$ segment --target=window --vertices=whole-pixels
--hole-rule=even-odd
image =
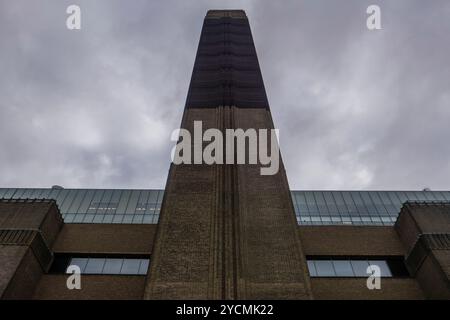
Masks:
[[[141,263],[140,259],[124,259],[120,273],[121,274],[127,274],[131,275],[134,274],[138,274],[139,272],[140,263]]]
[[[82,271],[82,273],[89,274],[100,274],[102,273],[105,262],[105,259],[91,258],[89,259],[87,259],[87,264],[84,271]],[[75,264],[71,261],[70,265],[74,265]]]
[[[54,261],[50,269],[50,273],[67,273],[67,268],[74,265],[78,266],[82,274],[114,275],[146,275],[149,267],[149,258],[107,257],[76,257],[64,255],[60,255],[55,257]]]
[[[369,264],[367,260],[352,260],[350,261],[354,274],[354,276],[359,277],[364,277],[368,276],[367,269],[369,266]]]
[[[353,270],[351,264],[349,260],[334,260],[336,261],[332,261],[337,278],[338,277],[352,277],[353,275]]]
[[[106,259],[104,267],[102,272],[105,274],[120,274],[123,262],[123,259],[113,258],[108,258],[110,259]]]
[[[366,272],[369,266],[374,265],[379,267],[381,277],[408,277],[409,275],[403,262],[403,257],[391,257],[384,259],[380,258],[374,259],[369,259],[362,257],[351,257],[347,258],[343,257],[320,257],[316,258],[312,257],[308,257],[307,260],[308,269],[311,277],[367,277],[371,274]]]
[[[335,273],[333,268],[332,261],[324,260],[318,260],[314,262],[318,276],[328,277],[335,276]]]

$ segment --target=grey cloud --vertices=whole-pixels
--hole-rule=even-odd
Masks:
[[[382,9],[383,31],[368,31],[365,26],[365,8],[374,1],[174,1],[76,1],[82,8],[82,31],[74,32],[65,29],[65,9],[72,1],[16,1],[0,0],[0,35],[2,42],[0,55],[0,186],[47,186],[59,184],[69,187],[106,187],[163,188],[166,179],[172,143],[169,139],[171,131],[179,126],[204,15],[209,8],[244,8],[249,17],[276,126],[280,128],[283,157],[291,187],[299,189],[415,189],[427,186],[433,189],[449,189],[450,147],[446,142],[450,134],[449,54],[450,4],[444,0],[437,0],[426,4],[422,1],[376,1]]]

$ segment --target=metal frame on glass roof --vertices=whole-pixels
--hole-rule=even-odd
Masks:
[[[158,221],[164,190],[152,189],[74,189],[52,188],[0,188],[0,198],[11,199],[55,199],[66,224],[67,223],[107,223],[156,224]],[[302,225],[392,225],[395,221],[403,204],[407,201],[450,201],[450,191],[311,191],[291,191],[293,202],[298,223]]]

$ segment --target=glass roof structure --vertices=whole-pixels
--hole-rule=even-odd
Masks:
[[[158,221],[164,190],[134,189],[74,189],[52,188],[0,188],[0,199],[54,199],[57,204],[66,223],[99,223],[140,224],[156,224]],[[450,201],[450,191],[291,191],[294,206],[298,224],[303,225],[392,225],[396,219],[404,202],[409,201]]]

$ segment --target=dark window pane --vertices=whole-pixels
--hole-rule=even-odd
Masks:
[[[410,275],[409,274],[402,259],[393,259],[395,260],[391,260],[387,261],[390,271],[393,277],[407,277]]]
[[[68,266],[70,262],[70,259],[71,258],[62,256],[64,257],[55,256],[54,260],[49,271],[49,273],[60,274],[65,273]]]
[[[388,266],[387,262],[383,260],[371,260],[369,261],[370,265],[374,265],[379,267],[380,269],[380,275],[383,277],[392,277],[392,275]]]

